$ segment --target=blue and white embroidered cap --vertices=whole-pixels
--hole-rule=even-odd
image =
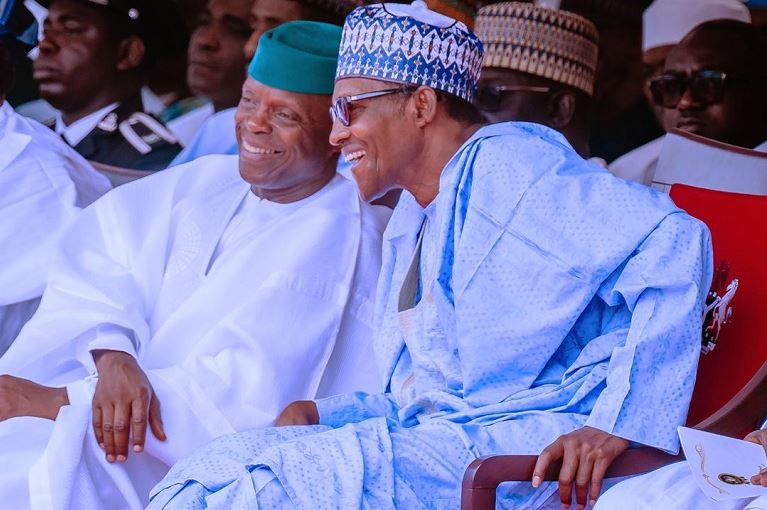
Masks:
[[[358,7],[347,16],[343,30],[336,79],[351,77],[371,78],[398,83],[427,86],[456,96],[470,102],[474,98],[481,68],[483,52],[481,41],[463,23],[430,10],[422,0],[415,0],[411,5],[387,3]]]

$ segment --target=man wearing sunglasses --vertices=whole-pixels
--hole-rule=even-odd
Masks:
[[[479,9],[475,25],[476,33],[484,45],[485,55],[475,102],[486,121],[493,123],[508,121],[524,121],[542,124],[560,132],[583,158],[589,158],[591,98],[594,88],[594,78],[597,67],[598,41],[599,37],[596,27],[585,18],[566,11],[517,2],[502,2]],[[560,72],[554,73],[550,67],[537,64],[543,59],[559,59],[564,63]]]
[[[404,189],[385,234],[384,259],[376,301],[375,350],[382,383],[378,393],[358,393],[290,404],[278,420],[278,425],[304,425],[254,431],[223,437],[175,466],[155,490],[150,509],[224,508],[237,502],[249,508],[388,508],[409,509],[458,508],[462,473],[476,456],[501,453],[542,454],[531,481],[509,485],[503,508],[538,508],[547,498],[584,506],[598,496],[606,466],[633,441],[670,450],[679,448],[675,428],[685,420],[699,351],[702,305],[710,279],[708,234],[704,226],[675,207],[667,197],[640,186],[632,185],[583,160],[557,131],[532,123],[502,123],[483,127],[471,104],[482,61],[482,43],[463,24],[429,10],[420,0],[407,7],[386,3],[357,8],[346,19],[333,97],[331,141],[350,163],[362,196],[369,201],[393,189]],[[559,485],[542,482],[549,463],[564,460]]]
[[[676,128],[737,146],[767,151],[767,99],[763,93],[767,72],[761,63],[767,56],[767,38],[759,28],[744,22],[733,20],[715,20],[701,24],[690,32],[668,55],[663,73],[649,82],[649,89],[654,102],[663,109],[664,124],[667,129]],[[611,169],[619,176],[649,185],[653,179],[660,149],[659,145],[653,153],[632,155],[617,161]],[[637,162],[631,166],[632,158]]]

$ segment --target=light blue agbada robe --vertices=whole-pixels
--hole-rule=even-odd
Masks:
[[[194,160],[206,155],[219,154],[233,155],[238,153],[238,148],[235,130],[235,118],[236,108],[229,108],[214,114],[204,122],[193,139],[174,159],[169,165],[169,167],[177,166]]]
[[[711,248],[707,228],[674,206],[667,196],[614,177],[606,171],[582,160],[559,134],[537,125],[510,123],[483,128],[468,140],[443,170],[438,198],[424,210],[405,192],[387,229],[376,316],[376,356],[385,386],[383,394],[346,394],[317,401],[322,426],[265,429],[221,438],[176,466],[154,490],[151,508],[280,508],[290,502],[298,508],[452,508],[458,508],[461,476],[470,461],[481,455],[503,453],[536,454],[562,434],[589,425],[633,441],[672,451],[678,449],[675,428],[684,421],[694,381],[700,344],[702,304],[711,275]],[[554,491],[552,483],[537,491],[528,483],[514,484],[502,504],[509,508],[534,508]],[[421,250],[416,249],[422,231]]]

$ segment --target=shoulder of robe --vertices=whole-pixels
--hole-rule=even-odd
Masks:
[[[142,110],[140,97],[136,96],[121,102],[116,109],[105,116],[92,131],[75,146],[76,150],[87,159],[108,165],[150,171],[155,171],[165,169],[182,148],[174,134],[158,119]]]

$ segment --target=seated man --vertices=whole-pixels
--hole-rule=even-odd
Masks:
[[[691,510],[764,510],[767,506],[767,497],[730,500],[715,502],[707,498],[694,479],[687,462],[679,462],[620,483],[606,492],[596,505],[595,510],[613,510],[617,508],[624,510],[654,510],[658,509]],[[767,453],[767,430],[761,429],[748,435],[745,440],[762,445]],[[753,484],[767,486],[767,469],[763,469],[758,473],[754,474],[749,481]]]
[[[724,19],[705,22],[695,28],[668,54],[663,73],[649,82],[649,89],[656,104],[663,109],[665,129],[677,128],[741,147],[767,150],[767,145],[760,145],[767,141],[767,104],[760,85],[767,76],[763,67],[752,63],[762,60],[767,53],[767,39],[758,27],[742,21]],[[649,185],[654,177],[663,142],[661,138],[625,155],[610,166],[611,172],[623,178]]]
[[[173,0],[51,0],[44,2],[49,8],[43,27],[43,37],[39,45],[39,54],[34,63],[34,77],[39,85],[41,96],[59,110],[54,129],[85,158],[100,164],[150,171],[164,169],[181,148],[172,132],[153,117],[143,111],[140,89],[145,80],[144,71],[154,57],[150,41],[157,40],[146,36],[147,29],[158,25],[152,18],[159,3]]]
[[[236,117],[240,156],[212,156],[118,189],[83,213],[66,233],[39,310],[0,363],[0,389],[0,463],[16,468],[0,472],[0,497],[7,508],[142,508],[150,489],[177,459],[220,434],[272,424],[280,409],[296,398],[310,398],[377,386],[371,342],[372,300],[380,263],[380,239],[389,211],[360,202],[353,183],[336,174],[338,151],[326,143],[332,126],[328,113],[341,29],[331,25],[297,21],[270,32],[252,62]]]
[[[405,189],[385,233],[384,258],[375,313],[376,359],[384,385],[379,393],[355,393],[289,405],[277,425],[312,425],[255,431],[222,438],[175,467],[154,490],[150,508],[290,508],[457,508],[463,471],[476,456],[501,453],[537,454],[546,448],[533,482],[538,487],[548,462],[564,457],[560,496],[569,504],[573,480],[582,505],[590,488],[596,498],[606,466],[633,441],[669,450],[679,448],[675,430],[685,419],[699,354],[702,305],[710,281],[710,239],[706,228],[653,190],[624,181],[583,160],[559,133],[535,124],[500,123],[480,129],[480,116],[471,104],[482,60],[481,43],[464,25],[415,3],[409,7],[380,4],[357,8],[346,20],[334,92],[332,143],[342,148],[364,198],[371,199],[397,187]],[[517,484],[509,505],[534,507],[557,491],[553,483],[538,492],[528,484]]]
[[[589,146],[591,105],[597,61],[599,35],[595,26],[585,18],[566,11],[516,2],[503,2],[480,8],[476,22],[476,32],[483,44],[485,53],[476,100],[477,107],[489,122],[520,121],[535,122],[559,131],[583,158],[589,158]]]
[[[74,218],[78,212],[110,189],[108,181],[94,170],[87,162],[46,127],[16,114],[5,98],[13,83],[14,67],[4,41],[0,38],[0,219],[0,339],[0,355],[4,353],[38,306],[45,284],[49,262],[62,231]]]
[[[231,47],[230,50],[239,52],[236,60],[244,58],[248,61],[253,57],[260,37],[268,30],[286,22],[296,20],[304,20],[324,22],[341,25],[345,14],[353,5],[357,4],[357,0],[252,0],[252,6],[250,10],[250,37],[242,40],[242,44],[237,48]],[[171,166],[188,162],[204,155],[213,154],[234,154],[238,151],[234,133],[234,109],[219,99],[216,109],[217,112],[204,123],[195,137],[173,161]],[[228,89],[224,82],[231,81],[231,73],[197,72],[198,67],[220,67],[221,63],[211,61],[212,54],[203,52],[203,46],[190,45],[190,61],[189,76],[190,84],[199,93],[213,98],[216,105],[214,94],[220,98]],[[211,82],[203,87],[203,78]],[[219,74],[217,79],[210,74]]]

